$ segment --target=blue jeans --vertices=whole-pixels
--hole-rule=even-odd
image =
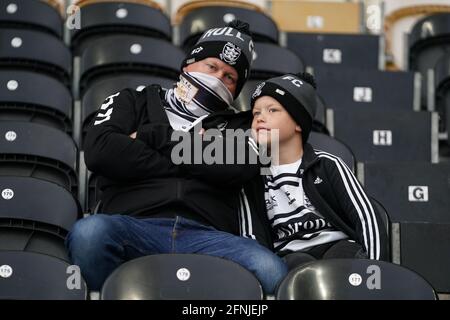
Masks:
[[[279,257],[253,240],[226,233],[181,217],[172,218],[160,218],[138,219],[129,216],[97,214],[80,220],[76,223],[66,238],[66,245],[72,263],[79,266],[90,290],[99,290],[106,279],[118,266],[129,260],[148,255],[167,253],[193,253],[204,254],[228,259],[237,263],[253,273],[260,282],[266,294],[273,294],[277,285],[287,273],[287,266]]]

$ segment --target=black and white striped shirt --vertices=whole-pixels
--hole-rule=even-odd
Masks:
[[[311,203],[308,198],[303,189],[300,168],[302,158],[294,163],[269,167],[272,174],[265,177],[265,199],[268,218],[272,228],[274,239],[274,248],[277,252],[282,251],[297,251],[304,250],[319,245],[339,240],[349,238],[346,234],[334,228],[330,223],[325,220]]]

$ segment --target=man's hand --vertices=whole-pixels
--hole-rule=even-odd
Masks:
[[[135,132],[130,135],[130,136],[132,139],[136,139],[137,132]]]

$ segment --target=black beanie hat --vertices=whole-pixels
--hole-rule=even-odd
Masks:
[[[248,24],[238,20],[234,20],[225,27],[210,29],[204,32],[196,44],[190,50],[188,54],[181,64],[181,69],[188,65],[210,57],[217,58],[231,66],[238,72],[238,79],[234,99],[238,96],[250,74],[250,70],[253,58],[254,50],[254,44],[250,33]]]
[[[259,84],[252,95],[251,104],[252,110],[257,99],[262,96],[269,96],[275,99],[284,107],[294,120],[302,129],[302,140],[304,145],[307,141],[312,127],[313,121],[316,111],[316,85],[313,76],[308,73],[295,74],[289,74],[269,79]]]

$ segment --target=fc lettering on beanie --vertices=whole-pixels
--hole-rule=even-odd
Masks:
[[[234,99],[238,96],[250,74],[250,70],[254,53],[254,44],[251,37],[248,24],[238,20],[234,20],[225,27],[219,28],[213,28],[205,31],[196,44],[191,49],[185,59],[183,60],[181,68],[209,57],[217,58],[231,66],[238,72],[238,79]]]
[[[281,76],[272,78],[260,83],[252,94],[251,103],[251,107],[253,108],[256,100],[260,97],[265,96],[269,96],[275,99],[284,107],[294,120],[302,129],[302,136],[303,144],[307,142],[312,126],[317,107],[316,96],[316,85],[313,76],[308,73],[295,74],[288,74]]]

